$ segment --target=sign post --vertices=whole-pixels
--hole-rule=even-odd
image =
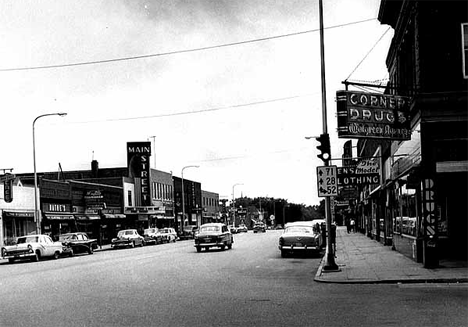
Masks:
[[[317,166],[317,177],[318,197],[325,197],[338,196],[338,185],[337,170],[337,166]]]

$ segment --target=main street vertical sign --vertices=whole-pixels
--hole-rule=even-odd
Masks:
[[[342,90],[336,92],[338,128],[338,138],[374,138],[394,140],[411,140],[410,109],[411,98],[386,94],[368,93]]]
[[[127,142],[127,166],[129,170],[128,177],[139,178],[141,181],[141,206],[151,206],[152,204],[151,200],[150,179],[150,166],[151,146],[151,142]]]
[[[317,180],[318,196],[321,197],[338,196],[338,185],[337,170],[337,166],[317,166]]]

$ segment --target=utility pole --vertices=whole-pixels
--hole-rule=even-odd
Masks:
[[[319,9],[320,31],[320,44],[321,66],[321,78],[322,100],[322,115],[323,133],[328,139],[327,116],[326,93],[325,66],[324,38],[323,15],[323,0],[319,0]],[[325,213],[327,233],[326,260],[323,269],[329,271],[338,270],[338,267],[335,262],[335,255],[334,250],[332,245],[331,232],[332,224],[331,220],[331,216],[330,197],[328,195],[325,199]],[[325,158],[324,162],[325,166],[329,166],[329,158]],[[331,150],[330,155],[331,157]]]

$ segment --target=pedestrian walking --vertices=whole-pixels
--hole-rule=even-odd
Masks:
[[[355,221],[356,220],[352,219],[350,221],[350,228],[353,233],[356,231],[355,228]]]
[[[349,217],[345,217],[345,222],[347,230],[347,233],[350,233],[351,229],[351,226]]]

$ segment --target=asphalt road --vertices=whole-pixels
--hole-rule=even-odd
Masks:
[[[317,283],[313,281],[321,257],[294,257],[282,259],[276,245],[280,231],[269,231],[265,233],[236,234],[233,250],[213,250],[196,253],[192,240],[140,248],[104,251],[56,260],[46,260],[35,263],[0,264],[0,326],[235,326],[464,326],[468,320],[468,285],[342,285]]]

